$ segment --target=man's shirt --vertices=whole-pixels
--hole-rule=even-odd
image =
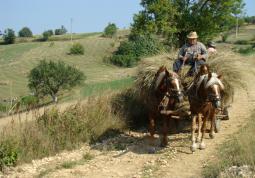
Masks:
[[[200,42],[197,42],[197,43],[193,45],[187,44],[183,45],[179,52],[178,56],[178,60],[179,59],[187,55],[190,56],[190,57],[195,55],[196,54],[201,54],[203,59],[206,60],[208,58],[208,54],[206,48],[204,44]]]

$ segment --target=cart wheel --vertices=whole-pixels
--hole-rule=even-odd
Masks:
[[[221,119],[216,118],[215,121],[215,131],[217,134],[220,130]]]

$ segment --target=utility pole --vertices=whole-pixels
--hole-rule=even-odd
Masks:
[[[238,16],[236,16],[236,39],[238,36]]]
[[[70,29],[71,33],[71,43],[73,43],[72,38],[72,27],[73,19],[71,17],[71,31]]]

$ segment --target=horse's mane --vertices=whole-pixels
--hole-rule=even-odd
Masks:
[[[170,79],[177,78],[178,78],[178,75],[174,72],[170,71],[170,73],[165,66],[161,66],[157,72],[155,76],[155,82],[154,89],[157,89],[161,83],[162,81],[166,76],[170,78]]]
[[[210,86],[214,84],[218,84],[221,88],[223,91],[224,87],[224,86],[220,79],[218,78],[218,74],[214,73],[211,73],[207,74],[201,75],[196,83],[196,85],[197,91],[203,82],[206,89],[210,87]]]

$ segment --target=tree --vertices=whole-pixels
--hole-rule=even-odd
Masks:
[[[181,45],[185,42],[187,34],[191,31],[197,31],[200,37],[200,40],[205,41],[209,40],[219,33],[228,29],[232,27],[235,23],[235,15],[241,13],[243,9],[244,5],[243,0],[227,0],[223,1],[207,0],[162,0],[142,0],[141,5],[145,8],[134,16],[134,22],[132,25],[132,31],[131,36],[136,34],[153,33],[160,35],[168,39],[169,43],[174,44]]]
[[[47,41],[48,40],[51,35],[52,37],[53,31],[51,30],[46,30],[48,31],[44,31],[42,35],[43,35],[43,36],[42,40],[45,41]]]
[[[114,23],[110,23],[105,27],[104,32],[104,36],[107,37],[113,37],[117,32],[117,27]]]
[[[32,37],[33,35],[31,30],[27,27],[23,27],[19,32],[19,37]]]
[[[67,32],[66,28],[62,25],[60,29],[55,29],[55,35],[62,35],[67,33]]]
[[[47,62],[46,60],[41,60],[43,61],[40,61],[39,65],[30,71],[30,73],[28,77],[28,86],[33,93],[35,93],[35,96],[39,97],[43,97],[47,95],[51,96],[54,102],[58,102],[57,93],[61,90],[70,89],[75,86],[81,84],[84,79],[85,81],[85,77],[83,73],[74,67],[67,65],[64,63],[60,61],[56,62],[52,61]]]
[[[16,38],[14,30],[10,29],[6,29],[4,32],[3,37],[4,43],[7,44],[13,44],[14,43]]]

